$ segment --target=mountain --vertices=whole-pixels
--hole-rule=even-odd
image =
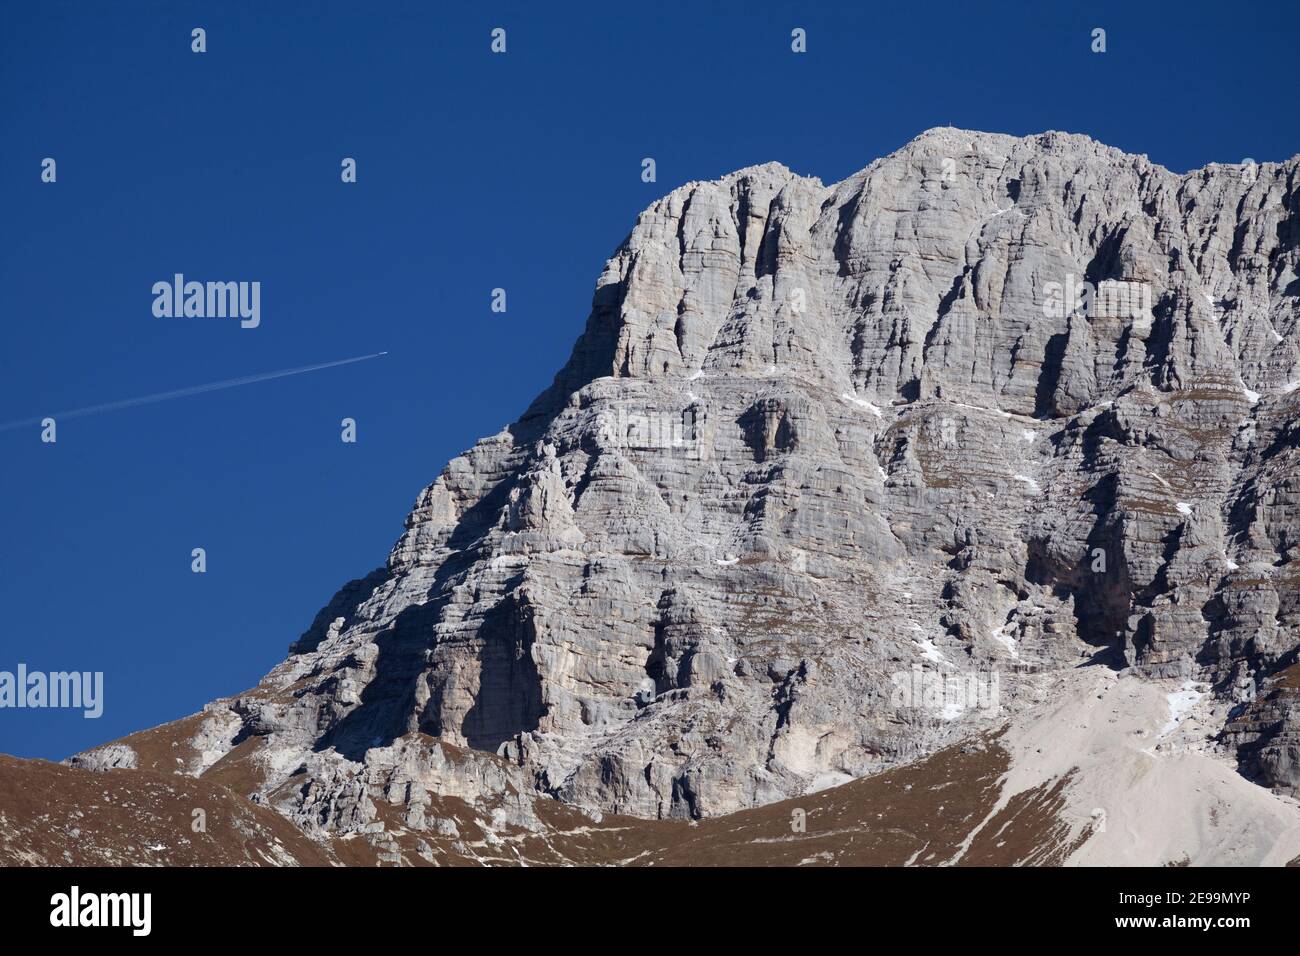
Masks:
[[[937,128],[834,186],[770,163],[679,188],[649,207],[599,275],[587,325],[554,382],[515,423],[460,455],[420,494],[386,565],[343,586],[260,685],[185,719],[77,756],[56,772],[228,789],[255,810],[268,842],[295,856],[273,820],[287,819],[333,862],[359,862],[342,849],[366,843],[381,862],[691,862],[1285,862],[1300,855],[1300,562],[1300,159],[1175,173],[1077,134],[1019,137]],[[854,839],[825,844],[826,820]],[[15,775],[55,772],[28,762]]]

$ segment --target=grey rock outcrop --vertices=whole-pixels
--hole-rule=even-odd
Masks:
[[[1221,737],[1267,785],[1300,785],[1296,722],[1283,695],[1252,722],[1241,716],[1265,681],[1295,661],[1300,628],[1300,186],[1297,162],[1211,167],[1181,175],[1078,135],[1009,136],[936,128],[835,186],[770,163],[677,189],[648,208],[599,276],[586,328],[553,385],[512,425],[458,456],[418,498],[385,568],[346,586],[255,692],[213,705],[208,721],[233,746],[257,737],[268,796],[289,815],[329,828],[364,827],[380,800],[400,805],[409,826],[422,826],[421,795],[439,787],[471,800],[542,793],[590,810],[650,817],[705,817],[765,803],[889,768],[997,721],[1035,699],[1037,675],[1093,659],[1151,677],[1196,676],[1239,707]],[[505,758],[450,772],[432,739]],[[509,797],[500,812],[526,827],[528,801]]]

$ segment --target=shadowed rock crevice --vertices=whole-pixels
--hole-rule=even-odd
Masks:
[[[504,598],[485,616],[481,630],[483,641],[478,653],[479,669],[479,688],[473,704],[465,714],[460,732],[472,748],[496,753],[503,742],[536,729],[545,710],[542,700],[541,681],[532,653],[537,636],[532,608],[527,601],[512,593]]]

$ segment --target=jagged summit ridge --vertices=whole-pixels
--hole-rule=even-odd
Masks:
[[[1296,649],[1297,431],[1300,374],[1297,161],[1176,173],[1077,135],[1010,136],[935,128],[834,186],[770,163],[676,189],[647,208],[599,276],[585,329],[554,383],[515,424],[468,449],[420,494],[386,566],[344,587],[258,689],[209,707],[200,729],[207,767],[236,754],[256,766],[260,797],[305,826],[368,826],[385,799],[416,820],[431,791],[492,798],[511,780],[510,814],[527,821],[530,793],[546,794],[581,807],[648,817],[700,817],[770,802],[886,769],[1040,704],[1051,675],[1093,659],[1153,680],[1194,681],[1223,706],[1207,747],[1271,787],[1300,783],[1290,685]],[[922,699],[916,672],[980,688],[972,697]],[[503,755],[510,764],[434,761],[429,737],[448,747]],[[1073,295],[1076,284],[1122,292],[1121,301]]]

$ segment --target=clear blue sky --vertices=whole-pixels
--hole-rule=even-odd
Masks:
[[[1294,0],[1264,3],[1109,3],[656,3],[560,4],[60,2],[24,0],[0,8],[0,423],[273,370],[389,350],[381,360],[60,423],[57,445],[41,444],[37,426],[0,432],[0,668],[105,671],[105,715],[93,721],[75,712],[0,710],[0,752],[51,758],[195,711],[210,699],[247,688],[279,660],[338,586],[382,564],[417,493],[456,453],[515,418],[559,369],[585,320],[595,278],[644,205],[678,185],[769,160],[835,182],[936,124],[1024,134],[1055,128],[1088,134],[1179,171],[1216,161],[1279,160],[1300,152],[1295,53],[1300,20]],[[261,281],[261,327],[246,331],[230,320],[155,318],[150,287],[178,271],[194,279]],[[340,183],[342,157],[358,159],[359,183]],[[355,446],[338,440],[343,416],[360,423]],[[508,53],[491,55],[489,31],[506,27]],[[207,549],[208,573],[190,573],[191,548]],[[790,52],[790,30],[808,30],[808,54]],[[508,313],[489,311],[492,288],[508,289]],[[207,29],[208,53],[190,53],[192,27]],[[57,184],[40,183],[42,158],[57,159]],[[1107,53],[1090,53],[1090,30],[1107,29]],[[657,159],[658,183],[640,181],[640,160]]]

